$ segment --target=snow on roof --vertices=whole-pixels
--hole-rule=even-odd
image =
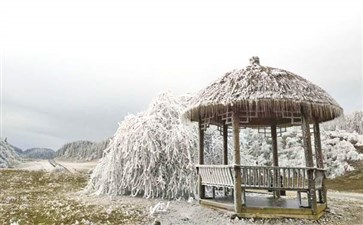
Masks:
[[[275,117],[272,113],[280,111],[287,111],[291,112],[304,110],[310,118],[314,118],[320,122],[330,120],[339,116],[344,112],[338,104],[330,95],[321,88],[300,76],[285,70],[260,65],[258,56],[250,58],[250,65],[243,69],[237,69],[227,73],[223,76],[198,93],[192,100],[191,105],[184,114],[185,117],[193,121],[198,121],[199,117],[211,117],[230,110],[244,111],[253,108],[258,111],[270,112],[269,117]]]

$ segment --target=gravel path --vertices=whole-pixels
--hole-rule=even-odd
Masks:
[[[329,191],[328,194],[328,198],[337,199],[349,200],[356,201],[362,201],[363,203],[363,194],[359,193],[347,192],[343,192]]]

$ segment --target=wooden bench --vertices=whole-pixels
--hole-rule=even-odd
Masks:
[[[243,189],[257,189],[273,191],[275,192],[280,191],[297,191],[297,195],[299,204],[302,208],[301,193],[305,193],[309,194],[308,179],[307,181],[308,174],[308,170],[313,170],[314,177],[315,189],[319,191],[319,196],[322,196],[323,190],[323,182],[325,178],[325,173],[324,169],[300,167],[276,167],[254,166],[238,166],[241,171],[241,178],[242,182],[241,185]],[[207,186],[230,188],[234,188],[234,166],[230,165],[198,165],[197,168],[203,186]],[[308,207],[312,206],[311,205],[310,201],[308,201]],[[213,189],[213,199],[215,196],[213,187]]]

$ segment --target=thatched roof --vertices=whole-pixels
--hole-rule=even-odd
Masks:
[[[265,118],[260,124],[268,125],[270,120],[275,120],[282,116],[281,112],[301,112],[302,109],[312,121],[314,119],[320,122],[330,120],[341,115],[343,111],[336,101],[326,92],[318,86],[295,74],[285,70],[260,65],[258,57],[253,57],[250,61],[250,65],[243,69],[237,69],[227,73],[223,76],[198,93],[191,102],[192,104],[183,115],[187,118],[193,121],[197,121],[201,118],[216,118],[220,115],[229,111],[253,113],[259,112],[257,118]]]

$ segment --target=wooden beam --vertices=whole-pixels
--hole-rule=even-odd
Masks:
[[[228,127],[225,123],[223,126],[223,163],[224,165],[228,165]]]
[[[319,123],[320,122],[316,121],[314,123],[314,142],[315,148],[316,164],[318,168],[324,168],[323,160],[323,156],[322,152],[321,143],[320,130]],[[324,179],[322,183],[322,190],[319,190],[319,202],[322,203],[324,202],[325,203],[327,202],[327,198],[326,194],[327,192],[325,184],[325,177],[322,179]]]
[[[205,164],[204,163],[204,130],[203,130],[201,125],[201,121],[199,121],[199,146],[198,163],[201,165]],[[199,198],[201,199],[205,198],[205,188],[202,184],[201,176],[199,174],[198,177],[198,184]]]
[[[310,167],[308,168],[314,167],[312,152],[311,139],[309,121],[307,116],[303,109],[302,110],[302,130],[304,146],[305,159],[306,167]],[[314,170],[311,170],[311,169],[307,171],[308,181],[308,190],[309,188],[308,197],[309,205],[311,206],[313,214],[317,214],[317,205],[315,187],[314,174]]]
[[[273,159],[273,165],[274,167],[278,167],[279,166],[278,159],[278,154],[277,137],[277,131],[276,125],[272,125],[271,128],[272,147]],[[280,187],[281,182],[280,181],[278,172],[280,171],[276,170],[275,171],[274,177],[275,183],[276,184],[272,184],[276,187]],[[278,190],[279,191],[274,191],[274,196],[275,198],[279,198],[280,196],[280,191]]]
[[[237,213],[241,213],[242,208],[242,204],[243,204],[241,196],[242,196],[241,179],[241,170],[239,166],[240,166],[240,144],[239,133],[240,135],[239,119],[238,115],[235,113],[233,113],[232,122],[233,134],[234,152],[233,156],[234,166],[234,174],[235,178],[234,187],[234,200],[235,212]]]

